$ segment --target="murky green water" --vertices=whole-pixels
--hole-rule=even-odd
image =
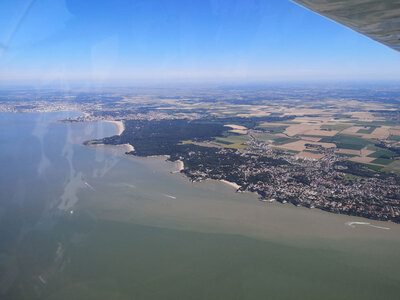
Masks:
[[[116,129],[110,123],[63,124],[56,121],[69,114],[4,114],[0,115],[0,299],[397,299],[400,294],[400,225],[371,221],[285,205],[260,203],[255,195],[235,193],[232,187],[214,181],[192,184],[179,174],[170,174],[177,167],[161,158],[132,158],[122,155],[124,149],[116,147],[85,147],[81,145],[83,140],[115,134]],[[387,230],[363,225],[352,227],[345,224],[351,220],[391,228]]]

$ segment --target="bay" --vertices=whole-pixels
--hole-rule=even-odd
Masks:
[[[178,167],[162,157],[140,158],[125,156],[123,147],[102,146],[88,147],[81,145],[85,140],[113,135],[117,130],[111,123],[62,123],[57,121],[77,113],[14,114],[0,113],[0,299],[286,299],[395,299],[400,292],[400,225],[391,223],[379,222],[276,203],[263,203],[252,193],[236,193],[231,186],[215,181],[191,183],[181,174],[171,173]]]

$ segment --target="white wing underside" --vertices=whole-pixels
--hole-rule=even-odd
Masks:
[[[299,4],[317,13],[327,17],[377,41],[394,49],[400,52],[400,0],[292,0]]]

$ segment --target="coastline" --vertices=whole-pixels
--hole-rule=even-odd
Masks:
[[[132,145],[128,144],[124,144],[112,145],[100,143],[95,143],[97,144],[84,144],[85,146],[92,147],[110,147],[110,148],[114,147],[115,149],[119,149],[123,148],[124,154],[129,155],[126,153],[130,152],[135,151],[135,149]]]
[[[173,171],[171,171],[172,174],[181,173],[182,170],[184,170],[184,165],[183,161],[179,160],[175,161],[174,162],[174,163],[177,167],[177,169]]]
[[[310,284],[297,278],[287,283],[307,293],[321,284],[314,277],[326,271],[331,278],[340,277],[340,282],[334,282],[332,289],[339,284],[357,293],[359,283],[383,289],[374,293],[384,295],[384,289],[392,290],[397,280],[400,268],[399,253],[400,226],[390,224],[391,230],[381,230],[365,225],[347,226],[344,222],[367,220],[328,213],[324,211],[301,208],[276,203],[265,205],[249,193],[235,193],[231,186],[212,180],[191,184],[183,174],[169,174],[170,170],[177,170],[178,160],[173,164],[162,159],[140,158],[134,160],[126,156],[119,155],[120,151],[109,151],[103,154],[104,149],[84,149],[81,144],[72,149],[76,177],[88,182],[96,191],[84,184],[75,193],[79,199],[73,213],[45,214],[41,225],[45,230],[59,220],[61,226],[55,226],[51,234],[65,238],[60,245],[56,243],[39,243],[42,253],[54,253],[58,245],[69,265],[67,271],[74,268],[79,271],[79,266],[76,262],[88,261],[85,271],[90,275],[92,265],[99,279],[93,278],[94,286],[111,273],[98,268],[98,260],[109,266],[115,265],[111,253],[117,253],[122,261],[132,261],[128,268],[122,268],[120,277],[129,276],[142,282],[142,274],[138,274],[136,264],[142,269],[152,266],[155,270],[144,274],[149,283],[158,274],[169,276],[164,271],[171,266],[193,266],[194,256],[196,265],[204,265],[199,272],[186,267],[180,278],[194,278],[199,282],[213,273],[225,274],[241,268],[246,272],[246,276],[238,275],[239,293],[241,281],[249,285],[253,295],[257,296],[253,282],[262,284],[268,288],[274,285],[279,287],[286,276],[280,270],[290,273],[301,273],[308,265],[311,271],[303,276],[311,280]],[[44,141],[44,154],[57,150],[57,156],[51,156],[54,167],[66,174],[71,170],[65,162],[63,148],[64,143],[69,142],[63,134],[70,127],[72,134],[98,135],[103,132],[117,133],[114,126],[97,124],[87,126],[60,124],[52,124]],[[66,181],[44,180],[54,173],[53,169],[47,169],[43,176],[34,176],[26,183],[43,189],[44,200],[54,182],[65,188]],[[10,166],[10,172],[19,172],[24,169],[25,160],[19,160],[17,166]],[[41,284],[37,276],[34,276],[39,288],[52,288]],[[42,277],[52,284],[58,277],[46,277]],[[69,235],[65,236],[66,230],[81,239],[71,239]],[[17,145],[18,155],[23,155],[26,150]],[[166,279],[166,290],[171,288],[171,280]],[[329,292],[330,286],[325,286],[321,294]],[[4,259],[14,262],[12,253]],[[370,221],[374,225],[387,226],[379,222]],[[172,255],[165,257],[165,247]],[[17,126],[9,131],[21,132]],[[132,273],[123,273],[132,266]],[[345,283],[355,282],[355,288]],[[49,198],[51,204],[58,198]],[[230,295],[237,292],[231,287]],[[57,137],[57,141],[52,141],[51,136]],[[276,282],[268,280],[276,277]],[[147,286],[151,288],[159,282]],[[122,266],[117,264],[116,269]]]
[[[231,182],[224,180],[217,180],[219,181],[226,184],[231,186],[235,188],[237,190],[241,188],[241,186],[233,182]]]
[[[236,192],[244,192],[241,189],[242,187],[236,183],[232,182],[222,179],[218,180],[219,181],[234,188]],[[121,135],[125,128],[125,127],[122,121],[104,121],[106,122],[113,123],[118,129],[118,135]],[[170,171],[170,173],[180,173],[184,168],[184,163],[180,160],[176,160],[175,163],[177,169],[173,171]],[[123,146],[127,148],[124,154],[128,154],[134,155],[134,153],[129,153],[135,151],[135,149],[132,145],[128,144],[122,144],[113,146]],[[155,157],[153,158],[162,157],[169,161],[170,155],[151,155],[144,157],[149,158]],[[344,214],[353,217],[360,217],[364,218],[368,220],[374,220],[372,218],[354,214]],[[326,211],[330,213],[337,214],[341,214],[334,211],[328,210],[318,207],[315,208]],[[309,207],[306,205],[297,204],[296,206],[304,207],[309,209],[315,206]],[[273,202],[275,201],[268,200],[261,198],[260,200],[263,202]],[[287,203],[287,201],[277,201],[283,204]],[[256,194],[260,196],[257,192],[251,191],[247,191]],[[384,220],[378,220],[381,221],[386,221]]]
[[[117,127],[118,131],[116,135],[120,136],[123,132],[124,132],[125,128],[123,121],[118,121],[112,120],[114,121],[106,121],[106,122],[114,124]],[[128,144],[121,144],[116,146],[123,146],[127,148],[126,152],[134,152],[135,150],[135,149],[132,145],[127,143]]]
[[[178,169],[174,172],[179,173],[183,170],[184,170],[184,165],[183,161],[180,160],[176,161],[176,162]]]
[[[178,160],[173,162],[177,168],[174,170],[168,172],[172,174],[180,173],[184,168],[184,164],[182,160]],[[219,179],[215,180],[221,182],[234,188],[236,192],[242,192],[240,189],[242,187],[236,183],[232,182],[223,179],[217,180]],[[361,216],[354,215],[342,214],[348,218],[361,218],[361,220],[365,220],[379,222],[383,222],[387,223],[387,221],[377,220],[372,219]],[[133,146],[129,144],[121,144],[119,145],[111,145],[109,146],[125,147],[127,149],[124,154],[128,154],[127,156],[132,155],[127,153],[135,150]],[[163,158],[168,160],[169,156],[167,155],[150,155],[152,156],[141,157],[145,159],[152,158]],[[114,123],[120,131],[120,126],[123,125],[121,121],[106,121],[104,122]],[[317,209],[317,211],[324,212],[335,215],[342,215],[338,213],[321,209]],[[252,194],[259,195],[258,193],[246,190],[244,192]],[[108,146],[104,144],[97,144],[95,145],[89,145],[92,146]],[[279,206],[285,203],[279,201],[276,201]],[[300,208],[303,208],[309,210],[309,208],[305,206],[301,205]],[[203,181],[212,180],[216,179],[207,178]],[[269,201],[261,201],[264,202],[271,202]],[[140,156],[135,158],[141,158]],[[373,225],[369,227],[374,227]]]
[[[113,124],[117,127],[118,131],[116,135],[121,135],[125,129],[125,127],[123,121],[118,121],[112,120],[114,121],[109,120],[105,120],[105,122],[111,123]]]
[[[125,127],[123,121],[107,120],[103,120],[102,122],[110,123],[116,126],[118,131],[117,131],[116,135],[120,136],[122,134],[125,129]],[[125,154],[127,154],[129,152],[134,152],[135,150],[135,149],[131,144],[125,143],[127,144],[111,145],[113,146],[122,147],[126,148]],[[87,144],[87,146],[108,146],[108,145],[100,143],[99,144],[95,143],[97,144]]]
[[[125,152],[134,152],[135,150],[135,148],[130,144],[121,144],[116,146],[122,146],[127,148],[127,151]]]

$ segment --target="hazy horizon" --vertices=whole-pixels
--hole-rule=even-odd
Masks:
[[[365,88],[372,89],[381,88],[398,89],[400,85],[400,80],[338,80],[302,81],[298,80],[255,81],[224,81],[222,80],[206,81],[186,80],[188,81],[168,80],[163,81],[159,80],[146,81],[142,80],[138,81],[128,80],[99,81],[81,80],[64,80],[43,81],[37,80],[0,81],[0,87],[4,90],[27,90],[34,89],[39,90],[43,89],[56,90],[85,90],[90,91],[99,89],[103,90],[124,89],[184,89],[224,88],[241,89],[254,88],[258,89],[277,88],[310,88],[314,87],[323,88]]]

